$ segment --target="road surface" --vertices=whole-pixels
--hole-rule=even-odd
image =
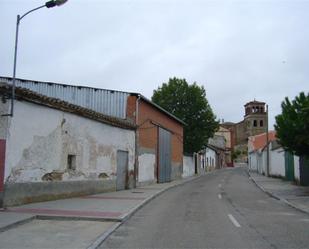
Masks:
[[[147,204],[115,231],[99,248],[309,248],[309,215],[302,213],[271,197],[260,190],[249,178],[245,168],[236,168],[219,170],[201,177],[189,183],[169,190]]]

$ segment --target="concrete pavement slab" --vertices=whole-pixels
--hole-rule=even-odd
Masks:
[[[168,189],[199,178],[195,176],[167,183],[150,185],[122,191],[104,193],[68,199],[64,199],[30,204],[12,207],[0,211],[0,234],[1,246],[6,244],[6,248],[21,248],[20,245],[24,248],[58,248],[51,244],[53,239],[46,238],[46,245],[42,244],[45,240],[44,233],[48,234],[47,227],[59,226],[63,228],[64,239],[60,238],[58,244],[59,248],[81,248],[74,245],[74,242],[70,243],[70,239],[65,239],[66,237],[72,239],[79,234],[70,231],[69,226],[73,231],[76,227],[82,227],[86,224],[90,225],[90,230],[98,227],[98,235],[94,241],[92,235],[87,235],[86,229],[83,237],[80,238],[82,247],[87,244],[90,249],[94,249],[111,233],[123,222],[133,215],[139,209],[151,200]],[[12,234],[11,231],[16,231],[17,234],[20,233],[20,237],[26,240],[32,240],[33,235],[36,238],[33,242],[22,245],[17,242]],[[40,231],[42,235],[42,240],[36,237],[40,235]],[[2,238],[6,238],[5,243],[2,243]],[[89,247],[90,239],[92,244]],[[5,233],[8,237],[3,237]]]
[[[9,213],[1,211],[0,214],[0,232],[1,232],[10,228],[16,225],[24,223],[29,221],[32,219],[34,219],[34,215],[29,214],[17,213],[19,214]]]
[[[41,220],[32,220],[32,221],[6,231],[0,233],[0,248],[87,248],[97,241],[97,239],[101,237],[103,233],[116,224],[112,222],[82,221],[77,221]]]
[[[255,172],[249,172],[249,174],[254,183],[259,187],[265,192],[275,198],[284,202],[290,206],[297,209],[301,211],[309,214],[309,187],[298,186],[291,182],[278,178],[274,178],[268,177],[258,174]]]

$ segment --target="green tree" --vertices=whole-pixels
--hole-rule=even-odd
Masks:
[[[277,133],[277,136],[283,148],[299,156],[309,156],[309,94],[305,95],[302,91],[291,103],[287,96],[281,105],[282,109],[282,114],[276,116],[276,120],[275,129]]]
[[[203,146],[207,144],[209,138],[213,136],[218,127],[219,123],[215,120],[216,118],[206,98],[206,92],[203,86],[201,87],[194,83],[190,85],[185,79],[180,79],[173,77],[175,78],[170,78],[168,83],[163,83],[163,85],[153,92],[152,101],[165,109],[180,119],[184,121],[187,125],[184,126],[184,152],[191,153],[199,151]]]

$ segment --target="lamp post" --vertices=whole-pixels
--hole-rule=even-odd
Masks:
[[[267,149],[266,154],[266,176],[269,176],[270,171],[269,158],[269,133],[268,116],[269,114],[268,105],[266,105],[267,110],[266,111],[266,151]]]
[[[50,8],[63,5],[68,0],[50,0],[43,5],[33,9],[27,12],[21,16],[19,15],[17,15],[16,29],[15,39],[14,58],[13,74],[12,85],[12,91],[11,107],[10,114],[6,114],[5,116],[9,116],[13,117],[14,109],[15,90],[16,72],[17,52],[18,43],[18,39],[19,25],[21,20],[27,15],[37,10],[45,7]]]

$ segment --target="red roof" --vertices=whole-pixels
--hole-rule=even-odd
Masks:
[[[263,133],[258,135],[252,136],[251,135],[248,139],[248,148],[249,152],[251,151],[255,151],[261,149],[263,149],[266,145],[266,133]],[[268,134],[268,138],[269,142],[274,141],[277,139],[276,136],[276,132],[274,131],[269,131]]]

